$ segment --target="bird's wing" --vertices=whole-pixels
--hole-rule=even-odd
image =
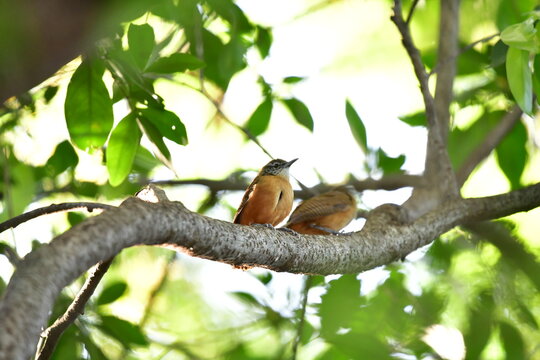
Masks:
[[[350,201],[347,195],[338,191],[332,191],[314,197],[304,201],[298,205],[298,206],[291,215],[288,222],[288,225],[306,221],[313,220],[319,217],[328,215],[345,210],[350,205]]]
[[[247,204],[259,179],[259,176],[258,176],[254,178],[254,179],[251,183],[246,190],[244,194],[241,202],[233,219],[233,223],[239,224],[241,221],[241,219],[243,211]]]

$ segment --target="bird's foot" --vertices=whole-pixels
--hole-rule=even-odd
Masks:
[[[309,226],[312,228],[326,232],[330,234],[337,235],[342,235],[339,232],[332,229],[321,226],[315,225],[313,224]]]
[[[293,235],[298,235],[300,234],[292,229],[286,227],[282,227],[280,228],[276,228],[276,230],[287,232]]]
[[[250,224],[253,226],[259,226],[264,227],[270,229],[275,229],[275,228],[272,224],[266,223],[262,224],[256,223]]]

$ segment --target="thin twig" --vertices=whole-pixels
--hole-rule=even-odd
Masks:
[[[74,210],[84,208],[91,212],[95,209],[101,209],[105,210],[110,209],[115,207],[107,204],[98,203],[84,202],[67,202],[69,203],[53,204],[46,207],[39,208],[17,216],[10,219],[4,222],[0,223],[0,233],[8,229],[17,227],[19,225],[30,220],[43,215],[66,211]]]
[[[43,332],[41,336],[42,340],[42,345],[36,358],[36,360],[48,360],[52,355],[60,337],[65,330],[74,322],[79,315],[83,314],[84,308],[89,299],[94,292],[101,279],[107,271],[113,260],[113,257],[111,259],[98,263],[88,277],[76,296],[63,315],[56,320],[52,325]]]
[[[409,25],[417,5],[419,1],[420,0],[414,0],[412,4],[408,14],[406,18],[406,24]]]
[[[457,172],[456,175],[457,182],[459,187],[463,185],[472,172],[496,147],[502,140],[512,129],[521,117],[522,111],[518,106],[514,106],[508,113],[503,116],[498,125],[489,132],[485,137],[482,143],[471,153]]]
[[[299,321],[297,329],[292,347],[292,354],[291,359],[296,360],[297,356],[298,347],[301,340],[305,322],[305,317],[308,300],[308,294],[313,282],[313,277],[310,275],[306,275],[304,279],[304,285],[302,293],[302,301],[299,316],[298,314]]]
[[[409,28],[403,18],[402,13],[402,6],[400,0],[394,0],[394,6],[393,8],[394,14],[390,17],[396,26],[402,37],[402,43],[411,60],[415,74],[420,84],[420,88],[426,109],[426,117],[429,125],[434,124],[436,119],[434,103],[434,99],[429,90],[428,78],[428,74],[422,61],[420,53],[416,46],[415,46],[411,36]]]
[[[466,52],[471,49],[478,44],[485,42],[487,42],[494,38],[501,35],[499,34],[501,33],[496,33],[491,35],[490,35],[475,41],[469,44],[461,49],[460,50],[458,55],[460,55]]]

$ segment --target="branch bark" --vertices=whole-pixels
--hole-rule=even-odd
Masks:
[[[113,257],[124,248],[136,245],[162,245],[171,246],[194,256],[241,266],[259,266],[278,271],[315,274],[356,273],[390,263],[431,242],[439,235],[458,225],[500,217],[540,206],[540,183],[506,194],[476,199],[454,199],[409,224],[404,224],[397,220],[404,209],[393,205],[394,213],[374,210],[362,231],[344,236],[319,236],[297,235],[260,227],[244,226],[209,218],[188,210],[181,203],[168,201],[162,196],[156,196],[161,202],[149,203],[136,198],[129,198],[120,207],[111,209],[105,213],[91,218],[69,230],[25,257],[20,263],[11,280],[0,303],[0,360],[26,360],[35,348],[41,327],[45,325],[55,299],[61,290],[96,262]]]

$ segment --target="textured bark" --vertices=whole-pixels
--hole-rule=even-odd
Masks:
[[[16,270],[0,303],[0,360],[26,360],[35,349],[41,328],[45,325],[55,300],[61,290],[94,264],[115,255],[124,248],[136,245],[161,245],[172,246],[194,256],[241,266],[259,266],[278,271],[315,274],[354,273],[374,268],[401,258],[457,225],[504,216],[520,211],[529,210],[540,205],[540,183],[529,187],[499,196],[451,201],[411,223],[403,224],[404,210],[396,205],[384,205],[373,212],[362,231],[342,236],[313,236],[297,235],[258,226],[244,226],[214,219],[189,211],[180,203],[166,200],[158,188],[158,203],[149,203],[136,198],[127,199],[120,207],[111,209],[74,227],[25,257]]]

